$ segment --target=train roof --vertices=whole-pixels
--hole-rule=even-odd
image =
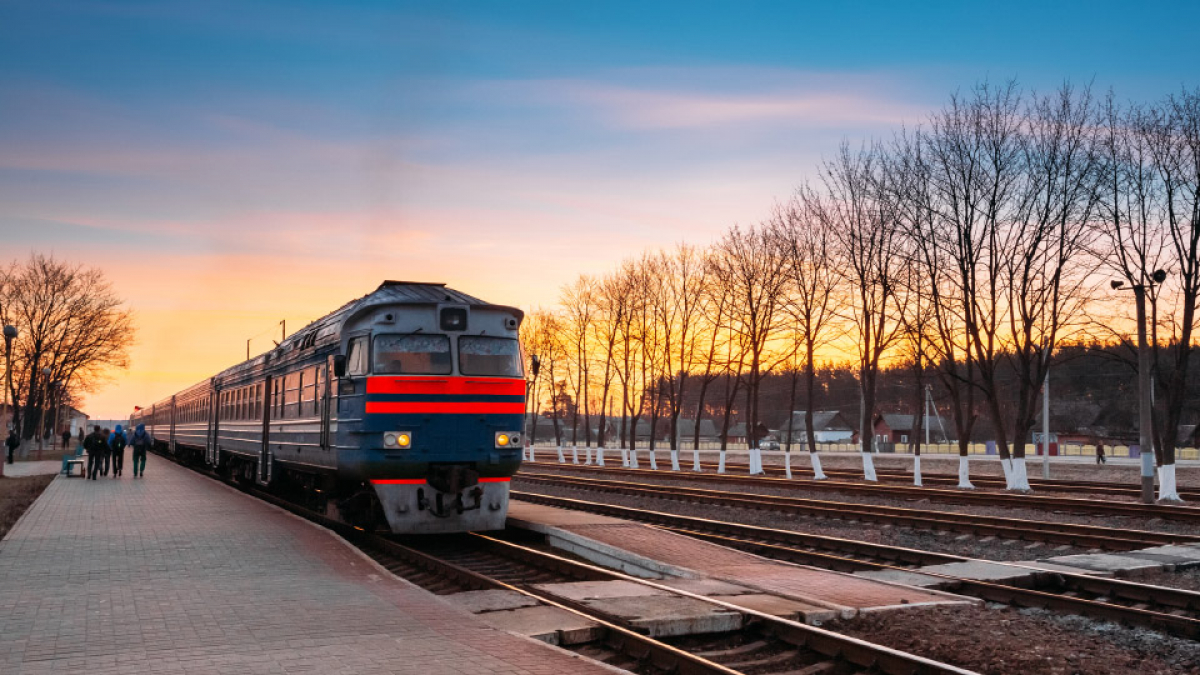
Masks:
[[[336,310],[304,326],[282,341],[273,349],[223,370],[212,377],[221,378],[230,376],[265,362],[271,354],[286,353],[307,342],[309,346],[318,341],[340,333],[340,327],[344,321],[363,310],[376,306],[394,304],[428,305],[433,304],[462,304],[475,308],[488,307],[508,310],[523,318],[523,312],[517,308],[490,303],[462,292],[446,287],[445,283],[386,280],[373,291],[347,303]],[[213,378],[209,378],[182,390],[175,395],[206,385]],[[169,397],[154,405],[167,401]]]

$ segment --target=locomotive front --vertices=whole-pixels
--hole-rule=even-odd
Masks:
[[[340,447],[337,472],[369,482],[375,498],[372,510],[381,509],[392,531],[399,533],[430,533],[502,529],[506,519],[510,478],[520,466],[525,395],[525,382],[517,331],[523,314],[515,308],[484,304],[386,304],[375,308],[347,333],[345,372],[339,393],[339,431],[350,436]]]

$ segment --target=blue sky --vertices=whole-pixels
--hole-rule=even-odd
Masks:
[[[244,354],[244,339],[286,317],[290,324],[316,317],[389,277],[440,280],[491,300],[528,307],[553,304],[559,287],[581,273],[605,273],[625,257],[682,240],[705,245],[730,225],[760,220],[842,142],[885,136],[933,111],[958,87],[1015,77],[1028,88],[1047,89],[1067,80],[1113,89],[1123,99],[1150,100],[1198,82],[1200,3],[1129,3],[473,2],[9,2],[0,5],[0,229],[7,259],[42,250],[103,266],[143,324],[132,372],[148,373],[139,398],[164,393]],[[214,330],[182,346],[209,355],[182,368],[158,344],[178,345],[178,326],[210,322]]]

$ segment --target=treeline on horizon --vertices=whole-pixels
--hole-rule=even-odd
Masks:
[[[1051,376],[1050,433],[1077,435],[1106,442],[1137,443],[1138,419],[1136,375],[1136,352],[1131,345],[1118,343],[1080,342],[1061,345]],[[591,415],[591,431],[585,431],[584,410],[561,386],[555,402],[544,401],[537,412],[542,421],[534,441],[558,441],[568,444],[595,443],[598,415]],[[815,370],[815,411],[837,411],[853,424],[858,420],[860,403],[856,371],[850,362],[819,364]],[[924,391],[918,389],[911,364],[899,363],[882,367],[879,372],[876,414],[925,415]],[[793,407],[790,395],[793,382],[804,378],[804,370],[785,367],[764,376],[761,388],[761,421],[771,430],[786,433],[790,413],[808,409],[808,401],[798,394]],[[733,426],[745,423],[745,388],[738,387],[739,396],[729,397],[737,377],[726,372],[712,382],[700,418],[712,421],[718,438],[727,440]],[[932,439],[937,443],[957,441],[947,415],[948,392],[936,381],[929,381],[932,406],[929,412]],[[1189,390],[1182,425],[1200,424],[1200,360],[1190,363]],[[990,441],[995,437],[985,409],[978,405],[972,442]],[[700,404],[697,388],[690,388],[683,397],[684,419],[692,420]],[[623,430],[619,419],[609,421],[616,445],[625,446],[633,429],[630,423]],[[671,435],[668,418],[660,417],[654,426],[657,446]],[[681,448],[696,447],[700,440],[697,428],[689,424],[681,439]],[[1016,373],[1003,366],[997,376],[1002,387],[1011,388],[1017,383]],[[555,438],[552,416],[559,420],[559,437]],[[797,446],[804,430],[797,426],[794,432]],[[1042,429],[1040,411],[1033,432]],[[669,389],[669,383],[659,383],[661,390]],[[945,442],[940,430],[945,426]]]
[[[1052,372],[1053,423],[1106,427],[1126,436],[1137,416],[1135,298],[1145,297],[1155,393],[1154,434],[1159,465],[1172,465],[1179,424],[1195,416],[1194,334],[1200,285],[1200,88],[1184,89],[1151,103],[1127,102],[1068,84],[1048,93],[1025,91],[1013,82],[984,83],[950,97],[944,108],[887,139],[847,142],[761,224],[734,226],[707,248],[684,243],[628,259],[607,275],[581,276],[562,290],[558,307],[531,312],[521,330],[525,349],[542,360],[542,373],[531,382],[531,411],[599,430],[594,443],[605,444],[606,417],[664,423],[674,446],[678,419],[719,418],[729,409],[751,430],[775,423],[790,411],[842,410],[857,429],[870,429],[878,412],[918,413],[925,388],[932,387],[948,433],[964,457],[973,438],[995,440],[1001,458],[1022,458],[1041,409],[1042,384]],[[849,353],[849,365],[820,366],[827,363]]]

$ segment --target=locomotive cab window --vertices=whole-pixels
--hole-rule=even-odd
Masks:
[[[366,337],[358,337],[351,340],[348,345],[347,366],[347,374],[352,376],[366,374],[368,369],[368,345]]]
[[[522,362],[518,341],[510,338],[475,336],[459,336],[458,343],[460,373],[464,375],[510,377],[523,377]]]
[[[449,337],[444,335],[406,334],[408,335],[378,335],[374,341],[374,374],[450,374],[452,369],[450,343]]]

